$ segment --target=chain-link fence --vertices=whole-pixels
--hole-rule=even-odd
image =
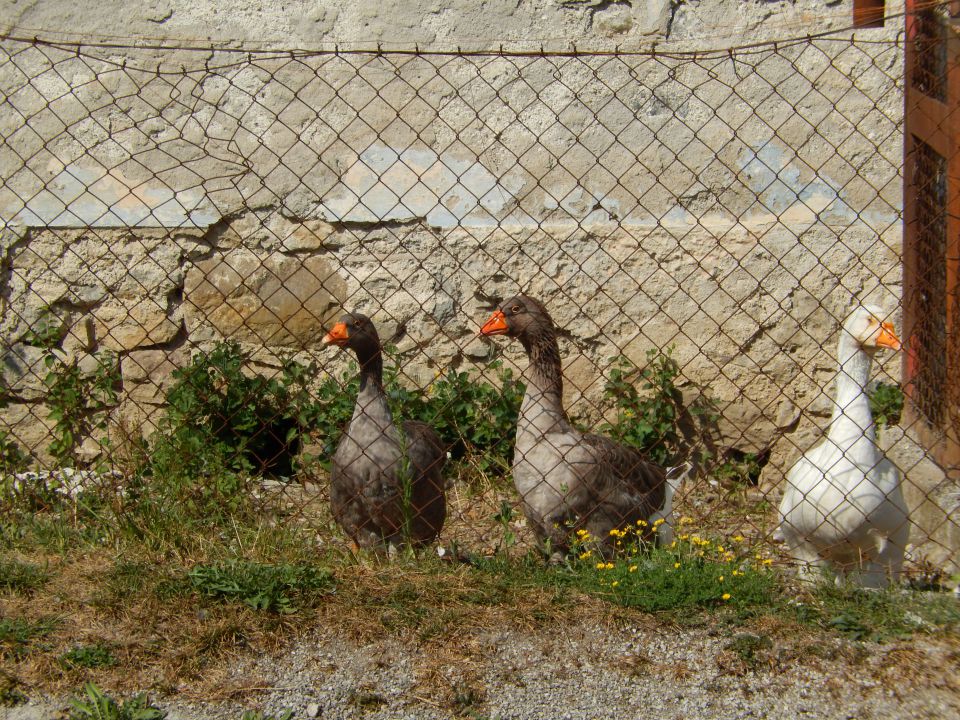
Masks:
[[[957,479],[935,463],[900,423],[900,355],[881,348],[871,370],[849,366],[850,357],[871,359],[876,348],[848,352],[841,326],[859,303],[877,306],[866,345],[876,341],[881,323],[900,321],[903,157],[903,40],[846,34],[712,53],[571,53],[281,52],[66,46],[8,39],[2,45],[2,213],[3,459],[7,493],[26,493],[32,483],[109,486],[126,499],[175,476],[189,499],[253,492],[290,521],[314,527],[325,542],[415,535],[478,552],[530,547],[538,540],[563,549],[580,529],[600,535],[627,522],[655,522],[667,485],[677,486],[672,517],[710,531],[763,540],[774,537],[787,470],[826,436],[830,451],[794,471],[793,485],[812,502],[796,504],[800,526],[821,510],[824,484],[835,489],[837,506],[860,514],[855,531],[903,540],[857,498],[881,492],[879,508],[900,507],[880,458],[889,457],[903,477],[913,558],[946,566],[957,543]],[[437,438],[415,424],[399,432],[387,414],[429,424]],[[835,542],[864,553],[850,533]]]

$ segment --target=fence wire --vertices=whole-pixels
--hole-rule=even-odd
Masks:
[[[818,531],[834,532],[828,554],[869,553],[854,535],[874,529],[902,548],[909,529],[909,561],[949,568],[957,542],[957,485],[900,423],[900,355],[868,347],[873,371],[853,374],[840,329],[860,304],[875,306],[876,323],[900,323],[904,74],[902,42],[828,37],[708,55],[360,52],[249,54],[57,46],[8,40],[0,44],[0,216],[4,217],[2,274],[3,398],[1,448],[7,498],[30,496],[44,508],[57,493],[110,492],[114,503],[131,507],[153,492],[158,505],[226,506],[239,494],[258,497],[271,515],[315,529],[322,543],[439,542],[487,554],[541,546],[566,550],[586,531],[605,539],[611,529],[657,521],[762,543],[774,539],[787,474],[801,455],[823,441],[834,449],[790,475],[804,499],[777,534],[808,549]],[[930,284],[929,325],[944,334],[948,290],[940,276],[945,248],[936,246],[921,271]],[[901,506],[883,457],[899,471],[910,517],[887,529],[879,515]],[[956,413],[955,403],[932,386],[921,402],[933,412]],[[859,422],[854,438],[837,439],[843,422]],[[935,159],[919,158],[918,172],[936,176]],[[676,485],[672,514],[663,512],[665,489]]]

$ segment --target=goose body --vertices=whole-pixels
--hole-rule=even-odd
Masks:
[[[527,352],[530,361],[523,375],[526,386],[518,420],[513,465],[513,477],[525,513],[539,539],[552,549],[563,552],[569,549],[571,534],[578,530],[586,530],[598,542],[609,542],[610,530],[630,525],[636,528],[638,519],[649,523],[669,503],[668,494],[672,495],[663,469],[648,461],[640,451],[602,436],[582,433],[571,424],[562,405],[562,373],[555,327],[543,304],[520,294],[504,303],[480,330],[483,335],[508,335],[519,339]]]
[[[441,441],[433,429],[423,422],[407,420],[398,428],[392,416],[382,382],[382,353],[378,336],[372,322],[362,314],[345,315],[324,338],[324,342],[355,350],[360,366],[360,388],[352,417],[332,458],[330,495],[333,516],[355,542],[363,548],[410,543],[417,545],[429,543],[438,536],[447,515],[442,471],[446,455]]]
[[[881,587],[900,574],[909,528],[908,515],[901,488],[901,477],[897,468],[883,456],[876,442],[875,428],[865,388],[869,378],[873,355],[880,346],[899,350],[900,344],[890,323],[882,321],[879,309],[859,307],[844,322],[838,348],[838,370],[833,414],[825,440],[804,454],[788,472],[786,488],[779,510],[779,533],[805,576],[826,566],[866,587]]]

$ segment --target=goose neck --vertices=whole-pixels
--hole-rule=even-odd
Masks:
[[[870,374],[872,358],[852,336],[843,332],[838,349],[839,368],[836,381],[836,393],[829,434],[832,439],[839,444],[845,446],[862,439],[875,440],[875,430],[866,389]]]
[[[551,329],[543,329],[534,335],[521,338],[529,359],[529,364],[524,374],[524,378],[527,384],[527,394],[532,397],[536,395],[544,406],[560,419],[567,420],[562,405],[563,383],[559,347],[555,332]]]

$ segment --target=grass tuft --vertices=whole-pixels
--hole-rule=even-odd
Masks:
[[[316,603],[319,597],[329,592],[333,584],[333,577],[330,571],[316,566],[287,564],[275,565],[244,561],[232,561],[227,563],[196,566],[187,575],[193,589],[209,597],[230,602],[239,602],[258,610],[279,613],[294,613],[298,606],[309,606]]]
[[[49,573],[42,566],[16,560],[0,560],[0,591],[8,591],[24,595],[31,594],[43,586],[49,580]]]

